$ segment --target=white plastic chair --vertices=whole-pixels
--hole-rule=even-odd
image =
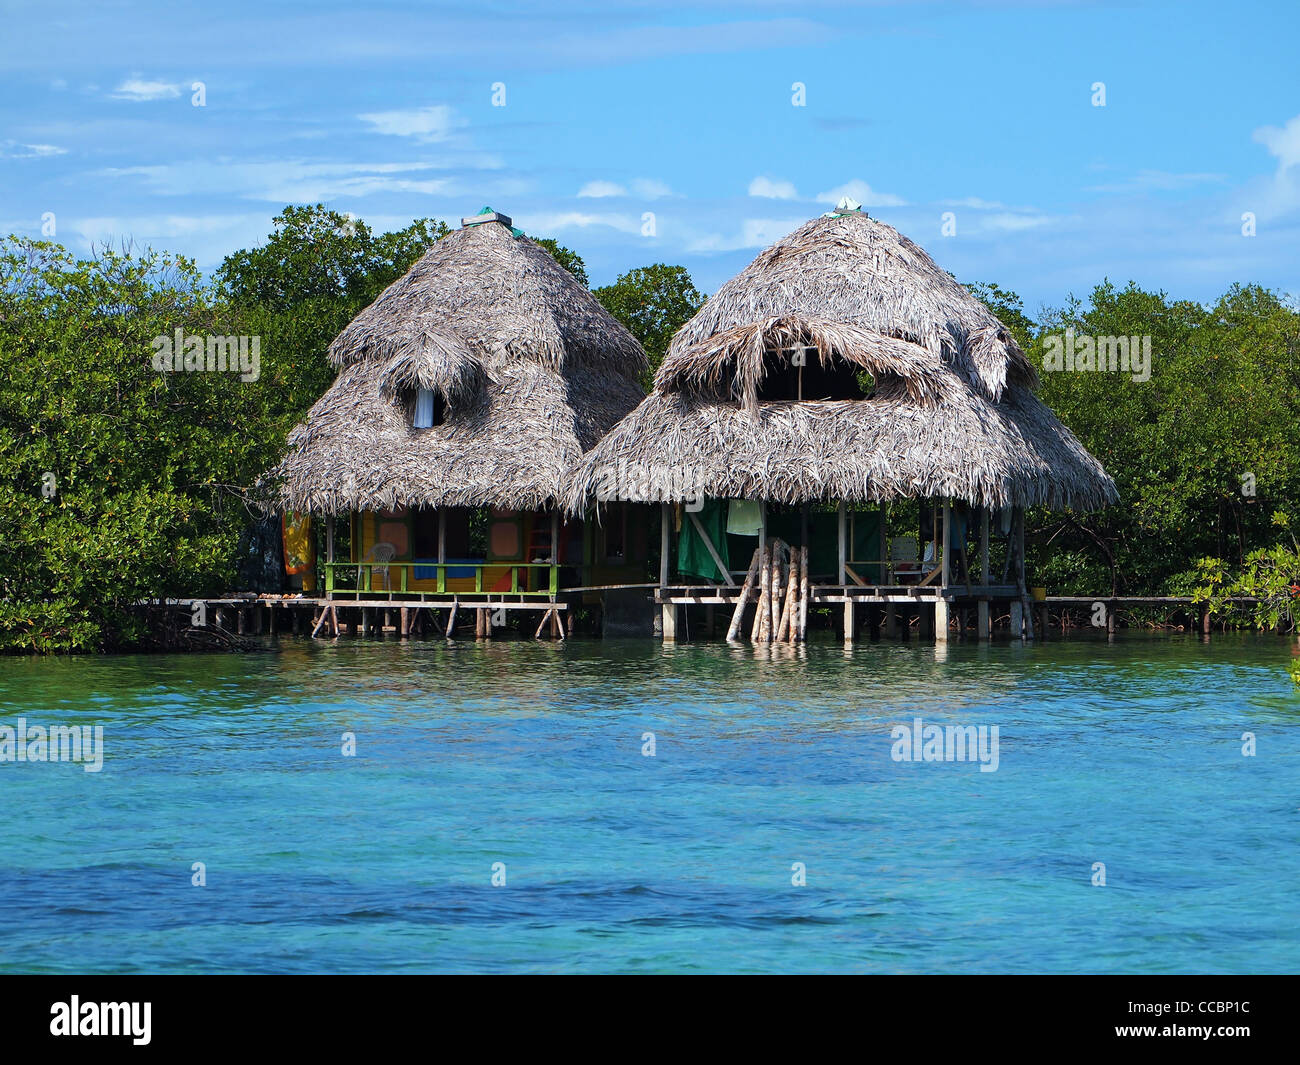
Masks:
[[[382,575],[385,589],[391,591],[391,583],[388,567],[398,553],[394,544],[384,541],[380,541],[374,544],[363,560],[363,561],[375,563],[371,568],[373,588],[373,575],[377,573]]]

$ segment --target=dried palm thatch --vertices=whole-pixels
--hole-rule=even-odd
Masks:
[[[340,333],[328,351],[339,372],[337,380],[290,435],[288,454],[275,472],[283,506],[326,514],[404,506],[493,506],[519,510],[540,508],[556,502],[563,473],[644,396],[636,377],[645,370],[645,355],[633,337],[542,248],[499,222],[485,222],[447,234]],[[446,420],[430,428],[413,428],[409,401],[415,388],[435,389],[447,404]]]
[[[578,463],[567,480],[566,505],[574,512],[608,499],[684,501],[704,496],[786,502],[834,500],[881,502],[901,498],[949,497],[987,506],[1034,505],[1095,509],[1118,499],[1114,484],[1099,463],[1032,392],[1038,381],[1032,366],[1001,323],[917,246],[892,228],[857,211],[812,220],[763,253],[721,289],[676,335],[655,380],[655,390]],[[814,349],[823,365],[842,360],[872,373],[877,385],[869,399],[761,402],[763,377],[800,348]]]

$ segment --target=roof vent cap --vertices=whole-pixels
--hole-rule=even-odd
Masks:
[[[462,218],[462,228],[468,228],[490,222],[498,222],[507,227],[512,227],[512,219],[506,215],[495,211],[486,206],[475,215]]]

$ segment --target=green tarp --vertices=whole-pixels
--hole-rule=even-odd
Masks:
[[[728,501],[708,499],[696,516],[728,568],[747,569],[758,541],[756,536],[726,535]],[[808,516],[810,558],[809,565],[811,574],[834,580],[838,566],[838,516],[834,511],[814,510]],[[688,512],[683,509],[678,541],[677,573],[711,580],[722,580],[717,566]],[[850,513],[851,541],[848,552],[849,561],[879,558],[879,510]],[[802,542],[802,517],[798,510],[778,511],[773,507],[768,514],[768,537],[797,546]],[[854,565],[853,570],[866,582],[880,582],[883,578],[880,565]]]
[[[677,572],[683,575],[690,575],[712,580],[725,580],[725,575],[719,573],[718,567],[704,542],[696,525],[691,519],[692,512],[683,508],[681,512],[682,522],[678,538]],[[730,565],[725,529],[727,508],[726,500],[706,499],[701,510],[694,513],[726,566]]]

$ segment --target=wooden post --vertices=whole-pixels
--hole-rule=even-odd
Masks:
[[[445,635],[448,640],[452,639],[458,612],[459,603],[458,599],[453,599],[453,603],[447,624]]]
[[[977,637],[982,640],[988,640],[991,634],[990,617],[990,606],[988,598],[980,598],[977,607]]]
[[[1023,639],[1023,608],[1022,601],[1018,598],[1013,598],[1010,603],[1010,634],[1013,639]]]
[[[980,551],[981,583],[986,586],[990,585],[989,562],[989,545],[990,523],[989,506],[986,504],[981,507]]]
[[[808,567],[809,549],[806,543],[800,550],[800,594],[798,632],[798,640],[802,643],[806,638],[808,604],[810,593],[809,572]]]
[[[404,606],[400,608],[400,625],[399,638],[404,639],[408,637],[410,620],[409,611],[408,607]]]
[[[1017,589],[1028,613],[1021,611],[1024,626],[1020,633],[1022,639],[1033,638],[1033,628],[1032,609],[1029,605],[1026,577],[1024,507],[1016,508],[1014,519],[1014,526],[1016,542],[1017,570]]]
[[[267,606],[268,612],[268,626],[270,635],[275,636],[277,633],[277,611],[274,603],[268,602]]]
[[[855,604],[853,600],[849,598],[846,591],[843,616],[844,634],[844,642],[847,644],[854,643],[856,618],[855,615]]]
[[[669,576],[670,524],[669,509],[670,505],[665,501],[661,506],[661,545],[660,586],[661,590],[667,588]],[[665,628],[665,638],[668,632]]]
[[[776,635],[777,642],[794,642],[795,608],[799,598],[799,576],[798,555],[792,548],[787,581],[785,598]]]
[[[887,533],[887,523],[888,509],[887,504],[881,503],[879,507],[879,555],[880,561],[879,565],[880,583],[885,584],[893,584],[889,555],[889,543]]]
[[[757,578],[760,556],[760,550],[756,548],[731,619],[726,638],[728,642],[736,640],[742,624],[747,602],[752,595],[755,582]]]
[[[941,553],[939,559],[941,568],[940,585],[934,608],[934,634],[936,642],[945,643],[949,640],[949,604],[945,594],[950,582],[950,575],[951,500],[947,497],[943,498],[941,530],[939,549]]]
[[[766,544],[761,549],[759,565],[759,579],[760,591],[751,632],[751,641],[757,644],[761,639],[764,617],[769,614],[768,600],[770,580],[770,564],[769,560],[770,550]]]
[[[759,500],[760,512],[759,548],[760,553],[764,552],[767,546],[767,505],[766,500]]]
[[[941,567],[941,576],[940,587],[945,591],[950,582],[951,569],[950,564],[951,500],[946,496],[943,501],[941,533],[942,537],[940,561]]]
[[[776,637],[776,629],[780,627],[781,621],[781,541],[777,540],[772,546],[772,575],[768,589],[771,593],[767,600],[768,613],[766,625],[767,630],[763,637],[764,644],[770,644]]]
[[[662,625],[664,642],[676,642],[678,625],[678,605],[670,602],[663,602],[662,607]]]
[[[847,580],[846,506],[845,502],[841,500],[838,505],[838,571],[837,584],[845,587]]]

